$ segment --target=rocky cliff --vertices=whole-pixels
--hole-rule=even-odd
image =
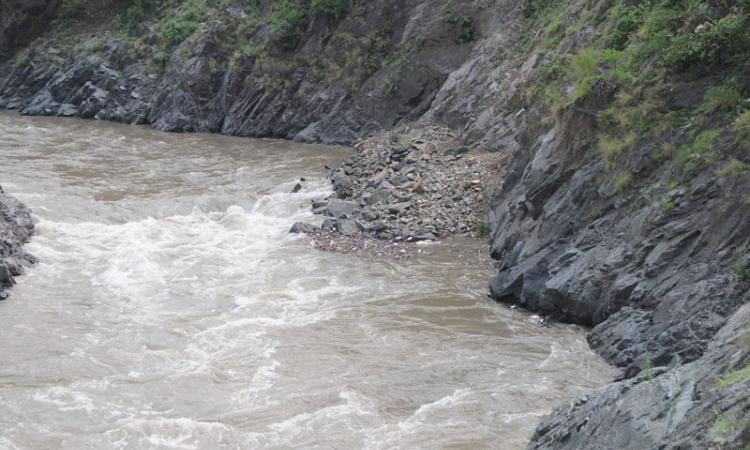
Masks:
[[[492,296],[561,320],[592,326],[590,345],[623,372],[622,381],[556,410],[538,429],[530,448],[741,448],[748,443],[750,388],[747,302],[750,279],[750,102],[750,66],[749,3],[723,0],[477,1],[221,1],[123,2],[99,0],[109,7],[91,11],[64,1],[53,29],[0,65],[0,106],[26,114],[69,115],[151,125],[168,131],[209,131],[248,136],[273,136],[307,141],[350,143],[380,130],[439,125],[452,128],[471,148],[502,153],[510,162],[490,212],[492,254],[499,264],[491,285]]]
[[[99,7],[73,8],[81,2],[64,2],[52,30],[0,68],[0,107],[20,110],[22,114],[75,116],[144,124],[168,131],[207,131],[244,136],[272,136],[308,141],[348,143],[378,130],[414,121],[427,111],[447,78],[467,61],[478,32],[499,27],[512,18],[503,14],[483,15],[482,11],[510,8],[511,2],[453,2],[397,1],[357,2],[340,11],[324,2],[287,1],[229,2],[128,2],[98,0]],[[90,22],[106,22],[106,26],[92,27]]]

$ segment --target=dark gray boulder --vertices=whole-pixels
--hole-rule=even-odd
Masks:
[[[15,284],[15,277],[23,274],[25,267],[36,262],[35,258],[23,250],[22,246],[30,240],[34,230],[34,224],[28,208],[13,197],[5,194],[0,187],[0,293]],[[3,295],[7,297],[7,293]]]

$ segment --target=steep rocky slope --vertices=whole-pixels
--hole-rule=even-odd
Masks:
[[[482,15],[480,11],[508,9],[509,1],[446,2],[400,1],[356,2],[343,15],[321,7],[316,11],[304,1],[213,2],[199,1],[167,2],[125,2],[98,0],[101,9],[124,12],[102,17],[97,8],[74,9],[72,0],[64,3],[53,31],[37,40],[28,50],[17,53],[0,71],[0,107],[17,109],[24,114],[93,117],[130,123],[147,123],[166,131],[208,131],[245,136],[273,136],[310,141],[350,143],[375,131],[419,118],[428,108],[447,77],[465,62],[478,31],[501,27],[510,18],[503,14]],[[91,22],[106,21],[108,26],[91,28]]]
[[[380,130],[447,125],[474,148],[503,153],[511,161],[490,213],[492,254],[499,266],[490,288],[494,297],[561,320],[595,326],[589,337],[592,347],[624,372],[622,381],[561,408],[540,425],[531,448],[742,448],[748,442],[750,375],[748,371],[748,287],[750,280],[750,77],[749,2],[717,0],[589,1],[382,1],[371,2],[241,1],[127,2],[99,0],[112,9],[84,34],[69,31],[71,25],[97,21],[65,1],[53,29],[0,66],[0,105],[26,114],[69,115],[147,124],[169,131],[211,131],[250,136],[273,136],[312,141],[349,143]]]

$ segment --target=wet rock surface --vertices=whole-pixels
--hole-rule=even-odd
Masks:
[[[8,289],[15,284],[15,277],[22,275],[26,267],[36,262],[35,258],[21,248],[32,236],[34,229],[34,225],[28,208],[13,197],[5,193],[0,186],[0,300],[6,299],[9,295]]]
[[[710,342],[704,354],[696,361],[676,367],[652,367],[634,378],[616,383],[596,392],[583,395],[553,413],[536,430],[529,449],[556,449],[560,448],[583,449],[744,449],[750,440],[750,429],[746,426],[750,413],[750,330],[750,305],[745,305]]]

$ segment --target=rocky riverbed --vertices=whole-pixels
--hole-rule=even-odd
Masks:
[[[34,226],[29,209],[15,198],[5,193],[0,186],[0,300],[6,300],[10,294],[8,289],[15,284],[15,277],[23,274],[26,267],[36,262],[35,258],[23,250],[23,245],[28,242],[34,232]]]

